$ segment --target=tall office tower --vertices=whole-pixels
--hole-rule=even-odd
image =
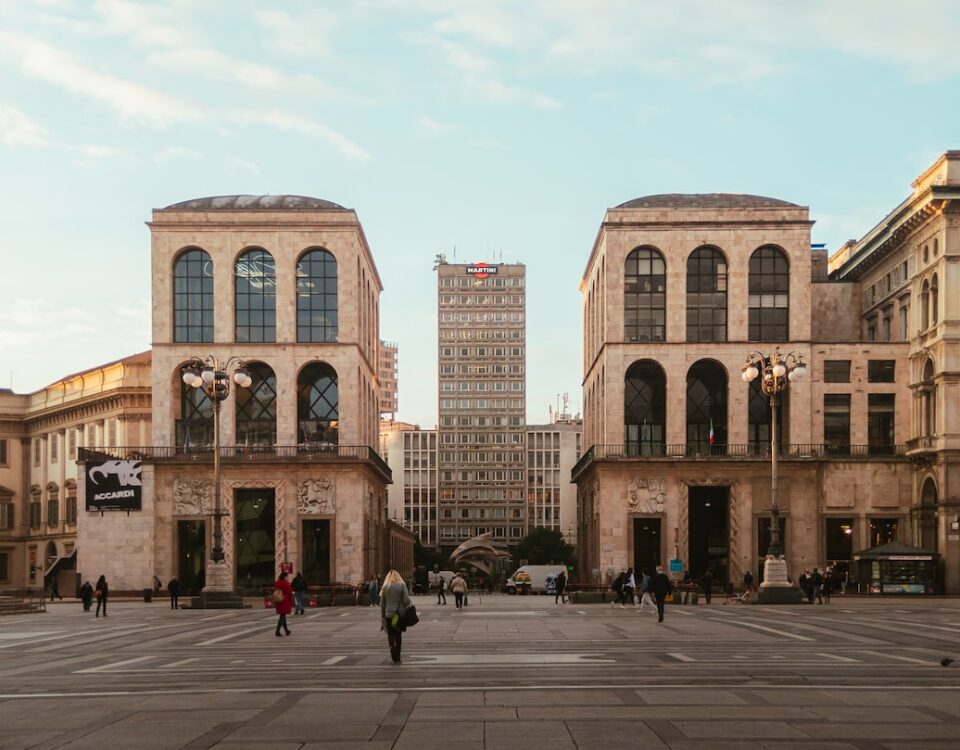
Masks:
[[[525,492],[525,266],[521,264],[448,264],[441,256],[437,263],[438,278],[439,454],[438,467],[440,546],[447,551],[476,534],[492,531],[496,539],[517,543],[527,531]]]
[[[396,342],[386,342],[381,340],[379,350],[378,370],[379,388],[379,402],[380,418],[394,420],[398,407],[398,346]]]

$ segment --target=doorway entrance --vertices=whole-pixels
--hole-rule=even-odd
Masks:
[[[655,572],[656,566],[661,564],[661,518],[642,517],[633,519],[634,539],[634,559],[633,564],[635,575],[643,571],[652,576]]]
[[[278,573],[275,556],[275,491],[272,487],[261,489],[236,489],[235,497],[237,585],[248,589],[271,586]]]
[[[325,585],[330,583],[330,520],[304,520],[302,524],[303,552],[302,557],[303,573],[309,585]]]
[[[697,580],[709,568],[715,582],[727,584],[729,575],[729,487],[691,486],[689,490],[688,524],[688,572]]]
[[[206,544],[205,539],[205,520],[177,520],[178,559],[177,574],[181,593],[187,596],[196,596],[200,594],[205,585]]]

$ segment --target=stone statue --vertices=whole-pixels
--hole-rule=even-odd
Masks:
[[[336,513],[335,500],[335,483],[333,479],[323,478],[303,480],[298,486],[298,513],[303,514],[332,514]]]
[[[173,492],[175,507],[175,515],[204,515],[208,513],[211,506],[212,485],[208,482],[203,480],[196,480],[174,479]]]
[[[661,478],[653,479],[631,479],[628,488],[628,512],[651,514],[664,512],[666,501],[666,480]]]

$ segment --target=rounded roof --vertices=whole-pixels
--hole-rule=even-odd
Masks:
[[[801,207],[796,204],[770,197],[745,194],[719,193],[693,194],[682,194],[674,193],[643,196],[621,204],[615,208],[732,208]]]
[[[295,195],[226,195],[224,196],[214,196],[192,199],[172,204],[161,210],[197,210],[201,211],[220,210],[346,210],[343,206],[326,200],[312,197]]]

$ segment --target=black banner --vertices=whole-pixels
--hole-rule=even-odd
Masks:
[[[142,510],[141,461],[120,460],[86,463],[86,511],[119,510]]]

